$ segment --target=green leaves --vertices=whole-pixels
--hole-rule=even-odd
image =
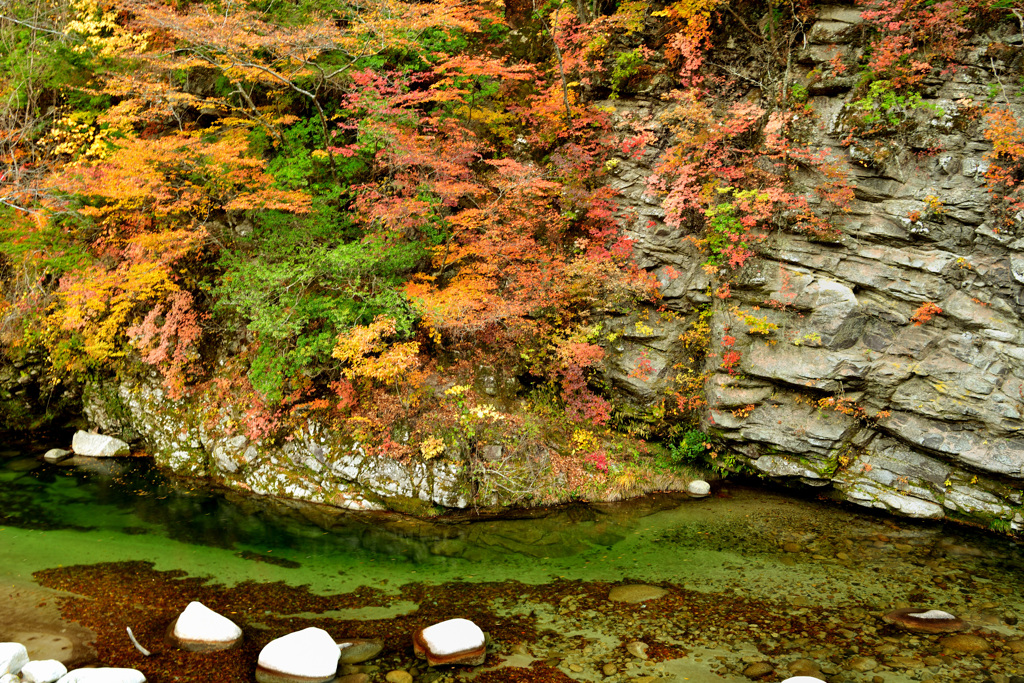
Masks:
[[[250,371],[251,382],[272,402],[280,401],[291,378],[304,375],[310,378],[327,369],[331,352],[338,334],[356,325],[366,324],[382,313],[394,318],[399,336],[410,335],[415,317],[404,295],[397,289],[407,273],[416,268],[426,253],[420,244],[387,239],[373,235],[360,235],[342,212],[321,200],[308,217],[272,212],[259,217],[253,235],[236,249],[226,251],[220,260],[225,272],[213,293],[219,313],[241,314],[261,345]]]

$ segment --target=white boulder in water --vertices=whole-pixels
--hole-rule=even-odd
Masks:
[[[691,496],[702,497],[709,495],[711,488],[708,482],[701,480],[695,480],[690,482],[687,488],[687,491]]]
[[[86,668],[73,670],[59,679],[56,683],[145,683],[145,676],[138,670],[123,668]]]
[[[234,622],[194,600],[183,611],[176,620],[173,631],[173,636],[181,648],[190,651],[209,651],[230,649],[242,639],[242,631]]]
[[[0,644],[0,675],[9,674],[17,674],[29,660],[27,650],[24,645],[14,642],[5,642]]]
[[[288,683],[299,680],[303,683],[324,683],[331,680],[337,672],[340,650],[332,637],[322,629],[313,627],[291,633],[268,643],[260,653],[256,673],[257,683]]]
[[[131,452],[129,445],[123,441],[110,436],[95,434],[83,431],[77,431],[73,437],[72,448],[76,455],[96,457],[107,457],[123,455],[127,455]]]
[[[22,680],[26,683],[52,683],[59,679],[67,673],[67,669],[60,661],[51,659],[49,660],[35,660],[31,661],[23,667],[20,673]]]
[[[414,650],[417,656],[425,658],[430,666],[449,664],[457,664],[478,665],[483,664],[486,656],[485,636],[480,628],[470,620],[456,618],[421,629],[414,634]]]
[[[818,678],[810,676],[802,676],[798,676],[785,679],[782,683],[824,683],[823,679]]]

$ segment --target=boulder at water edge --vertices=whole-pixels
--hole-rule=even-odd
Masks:
[[[198,602],[194,601],[188,605],[175,622],[172,633],[174,639],[181,649],[195,652],[225,650],[237,645],[242,640],[242,631],[235,623]]]
[[[709,495],[711,490],[710,484],[708,482],[701,480],[694,480],[688,484],[687,491],[691,496],[698,497],[704,497]]]
[[[35,660],[31,661],[23,667],[20,673],[22,680],[26,683],[52,683],[67,674],[67,669],[64,664],[57,660],[49,659],[51,660]]]
[[[11,642],[0,643],[0,675],[11,673],[14,674],[18,673],[25,664],[28,663],[29,659],[25,646],[19,643]]]
[[[485,636],[480,628],[470,620],[458,618],[442,622],[417,631],[413,637],[414,650],[417,657],[425,658],[430,666],[463,664],[473,666],[483,664],[486,656]]]
[[[83,431],[77,431],[73,437],[72,448],[76,455],[95,457],[107,457],[123,455],[128,455],[130,451],[129,444],[113,437],[91,433]]]
[[[319,628],[311,627],[276,639],[264,647],[259,656],[256,677],[257,683],[324,683],[334,678],[337,670],[340,653],[339,647],[327,632]]]
[[[72,671],[60,678],[57,683],[145,683],[145,676],[138,670],[122,668],[86,668]]]

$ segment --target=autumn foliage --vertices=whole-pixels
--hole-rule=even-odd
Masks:
[[[624,425],[624,411],[600,380],[610,356],[606,321],[627,309],[660,307],[657,280],[633,262],[633,247],[610,175],[622,158],[651,160],[645,193],[660,202],[665,222],[700,247],[711,300],[722,307],[778,231],[835,244],[853,196],[846,161],[803,141],[821,122],[789,73],[815,10],[810,3],[732,3],[715,0],[520,3],[378,0],[357,3],[173,2],[126,0],[19,1],[0,20],[2,47],[0,149],[3,153],[0,246],[0,330],[6,343],[42,346],[60,380],[158,373],[169,395],[221,406],[244,400],[238,430],[267,439],[310,410],[399,458],[417,451],[393,435],[393,425],[405,424],[435,458],[456,448],[429,431],[513,428],[475,388],[448,393],[452,380],[468,388],[484,366],[521,383],[520,400],[581,443],[580,459],[603,473],[613,464],[593,434]],[[858,103],[886,94],[908,103],[933,71],[953,68],[978,26],[1008,17],[1004,4],[982,0],[878,0],[861,5],[870,49],[824,67],[837,74],[856,71]],[[1024,136],[1010,108],[992,105],[982,117],[992,147],[987,183],[1005,220],[1021,209]],[[739,374],[744,363],[736,330],[713,342],[702,317],[698,344],[684,341],[693,366],[679,369],[676,418],[692,420],[704,406],[701,390],[708,373]],[[612,102],[636,94],[642,85],[659,101],[657,120],[618,120]],[[756,87],[715,53],[741,35],[763,75]],[[665,395],[644,408],[665,434]],[[642,355],[629,379],[646,383],[656,371]],[[911,319],[921,325],[942,312],[930,303]]]

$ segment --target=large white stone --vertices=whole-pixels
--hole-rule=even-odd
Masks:
[[[710,494],[711,488],[708,482],[701,480],[694,480],[688,484],[687,490],[690,495],[702,497]]]
[[[173,633],[175,638],[180,640],[216,644],[226,644],[235,642],[241,637],[242,631],[234,622],[208,608],[199,602],[192,601],[183,611],[177,619]]]
[[[423,629],[422,638],[429,648],[431,653],[438,656],[444,656],[476,649],[484,645],[485,639],[483,632],[475,623],[466,619],[458,618],[442,622]]]
[[[322,629],[311,627],[300,631],[291,633],[268,643],[261,652],[258,659],[259,666],[272,672],[315,679],[329,679],[336,673],[340,656],[340,650],[332,637]]]
[[[24,645],[14,642],[5,642],[0,644],[0,675],[11,673],[17,674],[21,669],[29,660],[27,650]]]
[[[77,669],[70,672],[59,679],[57,683],[145,683],[145,676],[138,670],[122,668],[93,668],[91,669]]]
[[[60,661],[51,659],[49,660],[35,660],[31,661],[22,668],[20,675],[25,683],[52,683],[67,674],[67,669]]]
[[[787,678],[781,683],[824,683],[823,679],[818,678],[809,676],[797,676],[795,677]]]
[[[72,448],[77,455],[96,457],[107,457],[130,454],[130,448],[128,444],[116,438],[104,435],[94,434],[83,431],[77,431],[73,437]]]

